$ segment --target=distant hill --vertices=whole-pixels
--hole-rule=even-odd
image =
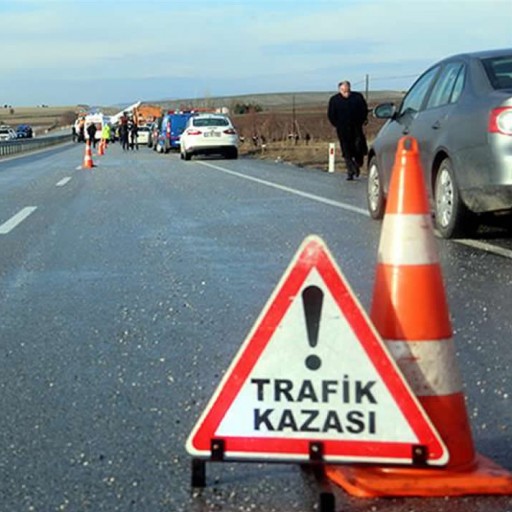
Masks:
[[[216,107],[214,108],[226,107],[230,108],[237,104],[253,104],[258,105],[265,109],[290,109],[294,104],[296,108],[308,108],[312,107],[325,106],[335,91],[318,92],[267,93],[227,96],[196,98],[172,99],[168,99],[149,101],[143,101],[146,103],[161,105],[164,109]],[[369,103],[377,103],[383,101],[397,101],[403,96],[403,92],[399,91],[370,91],[368,99]]]

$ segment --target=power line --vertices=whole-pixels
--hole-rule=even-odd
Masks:
[[[408,75],[392,76],[376,77],[372,77],[372,80],[385,80],[398,79],[411,78],[415,78],[420,74],[414,74],[412,75]]]
[[[419,73],[417,74],[405,75],[383,76],[375,76],[369,75],[369,77],[373,83],[374,81],[387,80],[408,79],[418,77]],[[366,78],[353,83],[355,84],[352,85],[360,85],[366,82]]]

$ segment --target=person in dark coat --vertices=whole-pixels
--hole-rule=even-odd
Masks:
[[[134,148],[138,151],[139,148],[138,143],[138,128],[137,124],[134,120],[130,120],[128,123],[129,139],[129,146],[132,151]]]
[[[97,129],[95,123],[91,122],[87,128],[87,130],[86,128],[88,134],[91,146],[95,148],[96,146],[96,140],[95,136]]]
[[[119,129],[119,138],[122,145],[123,150],[128,150],[129,148],[129,136],[128,123],[127,119],[123,117],[120,122]]]
[[[367,153],[367,145],[363,127],[367,120],[368,108],[366,101],[361,93],[357,92],[351,90],[351,85],[349,81],[343,81],[338,84],[339,92],[330,98],[328,106],[328,118],[330,122],[336,129],[337,135],[340,143],[341,151],[347,170],[347,180],[352,180],[360,175],[360,168],[364,162],[364,157]]]

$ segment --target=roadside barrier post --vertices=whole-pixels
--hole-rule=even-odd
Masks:
[[[430,212],[430,208],[421,166],[417,141],[411,137],[403,137],[398,144],[379,245],[371,315],[373,322],[422,407],[445,444],[450,458],[445,467],[437,468],[415,463],[410,467],[385,465],[373,466],[327,466],[327,477],[353,495],[363,497],[392,496],[457,496],[475,494],[512,494],[512,476],[508,471],[481,455],[475,452],[458,369],[450,319]]]
[[[335,144],[333,143],[329,143],[329,151],[328,168],[328,172],[330,173],[334,173],[335,167]]]

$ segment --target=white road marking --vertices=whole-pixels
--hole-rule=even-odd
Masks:
[[[196,161],[195,163],[229,174],[267,186],[310,199],[321,203],[336,207],[362,215],[369,218],[369,212],[365,209],[359,208],[348,204],[332,200],[319,196],[281,185],[255,177],[249,176],[206,162],[200,161]],[[507,249],[484,242],[476,240],[461,239],[457,239],[452,241],[457,243],[504,257],[512,260],[512,250]]]
[[[30,206],[24,208],[21,210],[7,221],[4,224],[0,225],[0,234],[7,234],[24,220],[38,208],[34,206]]]
[[[332,200],[319,196],[281,185],[272,182],[246,175],[217,166],[206,162],[196,161],[195,163],[210,167],[220,171],[229,174],[274,188],[309,199],[325,204],[336,207],[369,217],[367,210],[344,203]]]
[[[62,179],[55,185],[58,187],[60,187],[66,185],[71,179],[71,177],[66,177]]]
[[[512,250],[504,248],[487,243],[477,240],[465,239],[453,240],[460,244],[502,256],[507,258],[512,259]]]

